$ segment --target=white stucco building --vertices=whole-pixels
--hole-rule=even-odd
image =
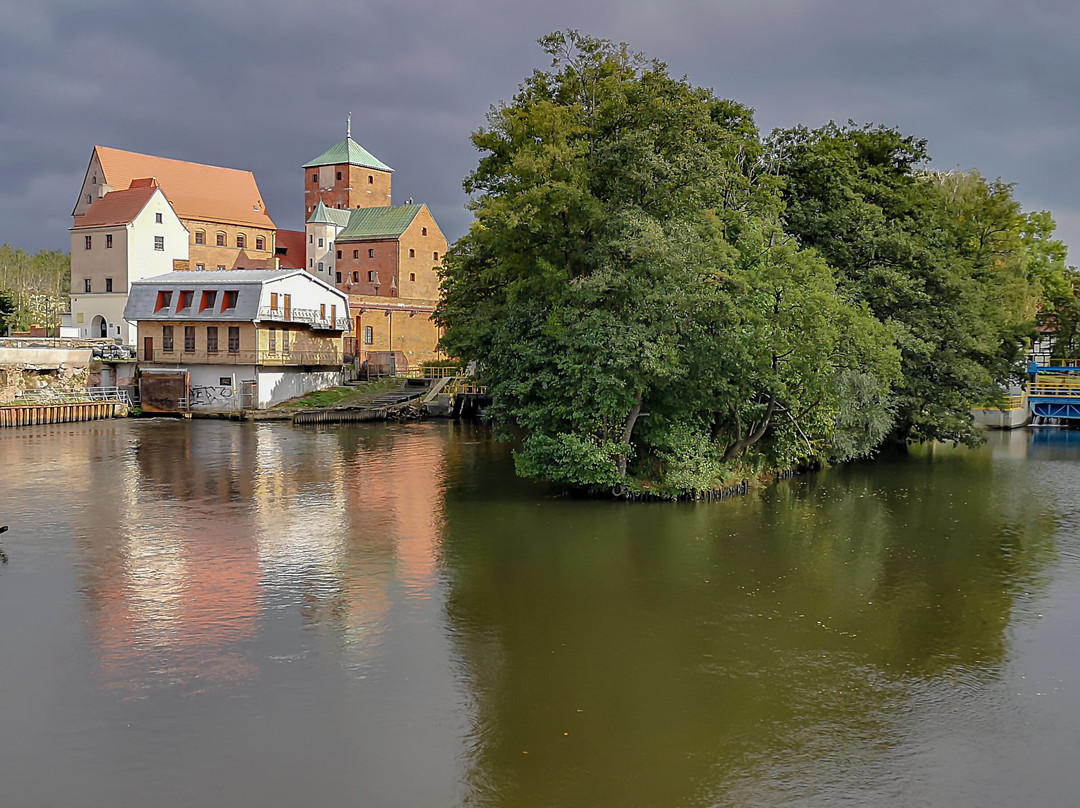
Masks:
[[[134,180],[129,188],[107,192],[71,227],[71,325],[79,337],[120,339],[125,344],[136,345],[136,327],[124,319],[123,314],[131,284],[138,280],[172,271],[187,264],[189,234],[155,180]]]

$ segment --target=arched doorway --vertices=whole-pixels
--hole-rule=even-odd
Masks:
[[[108,334],[107,330],[108,326],[106,320],[100,315],[96,315],[93,319],[91,325],[90,336],[95,337],[106,338]]]

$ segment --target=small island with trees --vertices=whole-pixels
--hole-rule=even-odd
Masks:
[[[471,136],[481,160],[464,182],[476,220],[446,257],[438,318],[446,351],[478,365],[492,395],[491,420],[502,435],[518,438],[517,473],[596,493],[613,491],[669,498],[700,495],[778,471],[869,456],[885,444],[935,440],[971,444],[980,440],[969,410],[998,397],[1022,372],[1026,347],[1041,326],[1066,352],[1077,342],[1077,279],[1048,212],[1024,212],[1007,181],[986,179],[975,170],[930,171],[926,141],[886,126],[854,124],[778,130],[763,138],[748,107],[670,75],[664,63],[635,54],[625,45],[567,30],[539,40],[552,65],[527,77],[512,100],[492,107],[486,125]]]

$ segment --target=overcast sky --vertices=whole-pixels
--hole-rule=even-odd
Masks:
[[[460,182],[478,160],[469,140],[491,104],[510,97],[531,69],[549,64],[534,41],[551,30],[573,28],[621,42],[669,64],[671,72],[755,108],[759,129],[851,120],[889,124],[927,139],[936,169],[960,166],[1013,182],[1024,208],[1052,210],[1063,238],[1080,249],[1080,204],[1076,189],[1080,70],[1080,5],[1072,2],[981,2],[977,0],[684,0],[616,2],[612,0],[452,0],[322,0],[318,3],[254,0],[0,0],[0,240],[30,250],[69,247],[70,214],[94,144],[253,171],[277,226],[303,227],[303,164],[343,138],[346,112],[353,111],[353,137],[394,170],[394,201],[427,202],[450,241],[466,231],[470,217]]]

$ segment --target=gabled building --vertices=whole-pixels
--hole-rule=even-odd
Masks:
[[[95,146],[90,160],[73,214],[75,228],[109,192],[130,187],[133,181],[154,179],[188,231],[190,270],[270,268],[275,253],[274,242],[276,228],[266,209],[254,177],[251,172]]]
[[[268,407],[287,399],[342,382],[343,335],[351,330],[347,296],[301,269],[188,272],[173,272],[133,282],[123,317],[138,324],[140,369],[144,377],[171,375],[184,380],[186,403],[194,410],[223,411]],[[145,391],[144,404],[168,411],[168,403]],[[171,402],[178,412],[185,409],[179,402]]]
[[[189,233],[154,179],[138,179],[123,189],[109,191],[77,218],[71,230],[71,325],[78,330],[78,337],[120,339],[124,344],[135,345],[135,328],[122,318],[131,282],[168,271],[187,264],[189,253]]]

